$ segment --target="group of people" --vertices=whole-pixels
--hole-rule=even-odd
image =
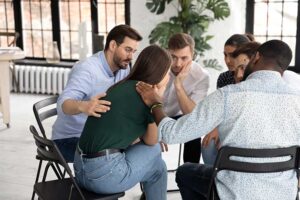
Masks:
[[[74,172],[79,185],[96,193],[115,193],[128,190],[138,183],[142,183],[146,200],[165,200],[167,188],[167,168],[161,155],[162,149],[161,144],[185,143],[184,164],[177,169],[176,180],[183,200],[206,199],[215,155],[219,147],[224,145],[241,147],[258,148],[298,145],[299,141],[300,120],[290,120],[300,118],[300,90],[289,86],[282,77],[291,60],[292,54],[290,48],[282,41],[272,40],[262,44],[255,42],[251,36],[237,34],[230,37],[224,45],[224,57],[229,70],[221,74],[218,80],[218,90],[207,97],[209,85],[209,73],[193,60],[195,43],[190,35],[183,33],[174,34],[169,40],[167,51],[157,45],[150,45],[142,50],[131,68],[131,62],[142,37],[136,30],[127,25],[118,25],[107,34],[105,49],[84,60],[80,61],[73,66],[68,82],[57,103],[58,116],[53,126],[52,138],[66,160],[74,163]],[[261,189],[268,185],[267,199],[291,199],[296,196],[297,183],[296,173],[292,172],[258,176],[251,174],[244,174],[224,172],[217,177],[217,186],[220,199],[260,199]],[[204,135],[202,151],[205,164],[200,166],[201,140]],[[247,192],[253,196],[244,197]],[[268,184],[271,179],[272,185]]]

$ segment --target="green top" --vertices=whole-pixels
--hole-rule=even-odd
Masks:
[[[103,99],[110,101],[111,105],[110,109],[107,113],[101,114],[100,118],[89,116],[86,122],[81,136],[79,142],[80,149],[87,154],[94,153],[106,149],[116,148],[117,149],[125,149],[136,139],[141,136],[146,132],[148,124],[154,122],[153,118],[148,107],[143,102],[140,96],[136,91],[136,85],[137,81],[129,80],[114,87],[107,92],[107,96]]]

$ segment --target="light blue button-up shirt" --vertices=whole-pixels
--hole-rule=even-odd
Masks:
[[[261,70],[253,73],[243,82],[239,84],[230,85],[220,89],[210,95],[196,106],[192,113],[184,116],[177,121],[165,117],[159,125],[159,136],[164,142],[171,143],[182,143],[197,138],[208,133],[216,127],[218,127],[220,140],[222,146],[228,146],[248,148],[271,148],[286,147],[296,145],[300,145],[300,90],[288,86],[283,80],[278,72]],[[218,193],[221,199],[228,199],[232,200],[237,199],[244,200],[248,199],[255,200],[282,200],[295,199],[297,191],[297,180],[295,170],[285,172],[264,174],[243,173],[228,171],[223,171],[219,172],[216,180],[217,184]]]
[[[67,115],[63,113],[62,109],[62,105],[64,101],[68,99],[81,100],[88,100],[92,97],[99,94],[106,92],[107,89],[115,83],[125,78],[128,74],[130,69],[121,69],[114,75],[109,66],[106,59],[103,50],[86,59],[77,63],[73,67],[71,72],[66,86],[63,92],[59,97],[57,104],[57,118],[53,126],[52,131],[52,140],[61,139],[75,137],[79,137],[83,129],[87,116],[83,113],[75,115]]]

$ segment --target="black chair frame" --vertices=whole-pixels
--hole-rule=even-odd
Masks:
[[[56,115],[57,115],[57,111],[56,107],[46,110],[41,111],[42,109],[46,107],[57,103],[58,96],[54,96],[49,98],[41,100],[33,105],[33,112],[41,133],[44,138],[47,138],[45,129],[44,128],[42,122],[47,119]],[[58,165],[54,162],[51,160],[49,160],[45,157],[41,157],[38,155],[36,155],[36,159],[40,161],[39,162],[37,174],[35,179],[35,183],[37,183],[39,179],[43,161],[48,161],[45,167],[45,168],[43,176],[43,181],[45,180],[48,172],[48,168],[49,170],[50,166],[58,178],[64,177],[66,172],[62,172]],[[34,199],[35,194],[34,189],[32,195],[32,200]]]
[[[252,173],[265,173],[280,172],[295,169],[299,175],[299,148],[298,146],[292,146],[292,147],[272,149],[251,149],[232,147],[222,147],[219,151],[214,166],[214,170],[209,187],[207,199],[210,200],[218,200],[219,198],[216,187],[215,180],[218,172],[222,170],[227,170],[239,172]],[[290,156],[290,159],[286,161],[282,161],[265,163],[254,163],[232,160],[231,156],[254,158],[273,158],[277,157]],[[298,193],[296,198],[298,200]],[[299,177],[298,175],[298,181]]]
[[[93,199],[102,200],[115,200],[125,195],[124,192],[113,194],[98,194],[88,191],[84,189],[80,188],[75,179],[69,166],[65,160],[57,147],[53,141],[47,139],[40,136],[34,126],[30,125],[30,130],[33,135],[37,149],[37,155],[42,158],[49,160],[56,163],[65,169],[69,177],[69,178],[62,177],[58,177],[58,179],[49,181],[43,180],[42,182],[38,182],[34,184],[34,191],[39,197],[39,199],[54,199],[58,200],[62,199],[63,200],[67,199],[72,200],[78,199],[87,200]]]
[[[56,104],[58,99],[58,96],[54,96],[40,101],[36,103],[33,105],[33,109],[34,115],[40,130],[44,138],[48,138],[46,137],[46,133],[42,123],[44,120],[56,115],[57,115],[57,111],[56,107],[49,110],[44,111],[40,112],[40,110],[44,108],[53,104]]]

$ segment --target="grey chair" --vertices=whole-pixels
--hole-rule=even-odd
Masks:
[[[268,149],[250,149],[231,147],[227,147],[225,146],[220,149],[214,165],[214,170],[213,175],[210,182],[209,191],[207,199],[210,200],[218,200],[219,198],[216,187],[215,180],[217,173],[222,170],[227,170],[239,172],[252,173],[268,173],[285,171],[294,169],[297,170],[297,175],[299,170],[299,150],[300,150],[298,146],[294,146],[286,148]],[[232,160],[231,156],[245,157],[258,158],[270,158],[275,157],[290,156],[290,160],[277,162],[263,163],[254,163]],[[298,195],[294,198],[298,200]]]
[[[35,127],[31,125],[30,130],[34,138],[37,149],[37,155],[42,158],[46,160],[50,160],[54,163],[58,164],[67,172],[68,178],[64,177],[59,177],[55,180],[47,180],[43,179],[43,181],[34,184],[34,192],[38,195],[39,199],[50,200],[75,200],[79,199],[86,200],[116,200],[125,195],[124,192],[113,194],[97,194],[86,190],[79,187],[79,186],[76,182],[75,178],[72,174],[72,172],[59,150],[52,140],[49,140],[45,138],[40,136]]]

